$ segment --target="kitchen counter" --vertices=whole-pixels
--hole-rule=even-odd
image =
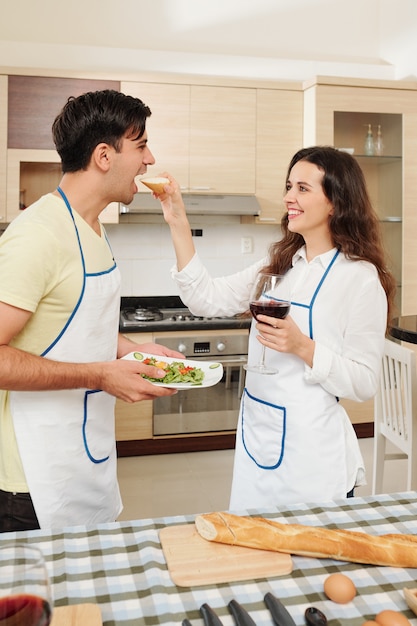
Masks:
[[[410,343],[417,344],[417,315],[408,315],[393,319],[389,332],[390,335],[395,338]]]
[[[186,616],[194,626],[203,624],[198,608],[206,602],[216,611],[225,626],[231,626],[234,622],[227,608],[228,603],[233,597],[248,610],[258,626],[271,626],[272,619],[263,602],[264,594],[270,591],[283,602],[298,626],[304,625],[304,611],[309,606],[314,606],[324,612],[330,623],[358,626],[385,608],[400,611],[415,625],[417,620],[405,603],[402,589],[417,587],[417,569],[382,567],[303,557],[293,557],[294,568],[292,574],[243,582],[192,587],[177,587],[171,580],[157,532],[166,526],[193,523],[194,517],[186,516],[99,525],[93,528],[76,527],[54,532],[40,530],[0,535],[0,546],[15,541],[26,542],[39,547],[45,556],[52,583],[56,606],[85,603],[96,603],[100,606],[104,626],[157,625],[179,625]],[[371,496],[321,504],[288,506],[283,512],[273,509],[257,514],[287,522],[358,530],[373,534],[398,533],[417,534],[417,492],[408,492],[388,495]],[[326,598],[323,591],[323,583],[327,575],[336,571],[345,572],[357,586],[357,596],[348,605],[335,604]]]

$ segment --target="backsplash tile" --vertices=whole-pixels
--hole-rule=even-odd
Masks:
[[[177,295],[177,289],[170,275],[170,269],[175,262],[175,257],[167,224],[121,224],[115,225],[107,224],[106,230],[115,258],[122,274],[122,296],[155,295]],[[195,238],[195,246],[212,276],[218,276],[232,273],[242,269],[266,255],[270,244],[280,236],[279,226],[271,226],[245,225],[239,223],[233,224],[200,226],[204,236]],[[249,254],[241,254],[241,237],[251,237],[253,241],[253,252]]]

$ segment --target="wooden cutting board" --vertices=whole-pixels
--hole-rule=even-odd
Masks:
[[[80,604],[54,608],[50,626],[102,626],[102,621],[101,612],[99,606],[95,604]]]
[[[160,530],[159,537],[172,581],[179,586],[195,586],[222,583],[283,575],[291,573],[293,566],[291,555],[282,553],[228,545],[208,541],[199,536],[194,523],[176,526],[169,526]]]

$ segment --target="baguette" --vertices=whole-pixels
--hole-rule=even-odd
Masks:
[[[391,534],[376,536],[356,531],[308,526],[296,524],[285,524],[259,517],[239,516],[223,512],[198,515],[195,520],[196,529],[200,536],[207,540],[226,544],[287,553],[294,555],[333,559],[366,564],[411,568],[417,568],[417,537],[413,535]]]

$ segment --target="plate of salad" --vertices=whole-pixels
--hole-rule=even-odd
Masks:
[[[141,361],[141,363],[157,367],[166,371],[165,378],[153,378],[143,375],[141,375],[155,385],[178,389],[186,389],[208,387],[217,384],[221,379],[223,375],[223,367],[221,363],[212,361],[193,360],[174,358],[135,351],[123,357],[124,359]]]

